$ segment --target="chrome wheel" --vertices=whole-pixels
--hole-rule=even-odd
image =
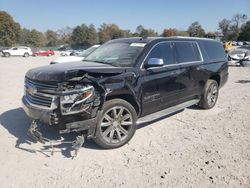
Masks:
[[[209,89],[207,95],[207,102],[209,106],[214,106],[217,100],[218,94],[218,88],[216,84],[212,84]]]
[[[128,109],[122,106],[116,106],[106,111],[101,120],[100,129],[101,127],[101,134],[104,140],[109,143],[117,143],[121,142],[126,139],[129,135],[131,128],[133,124],[133,119],[131,114]]]

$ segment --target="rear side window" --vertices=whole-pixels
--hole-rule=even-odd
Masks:
[[[174,59],[173,52],[171,43],[169,42],[163,42],[165,43],[160,43],[155,46],[149,54],[148,58],[146,59],[149,60],[151,58],[156,58],[163,59],[165,65],[172,64],[176,63],[174,61]]]
[[[204,41],[202,42],[209,58],[210,59],[218,59],[225,58],[225,54],[223,46],[219,42],[209,41]]]
[[[175,47],[176,51],[177,59],[179,63],[192,62],[201,61],[201,58],[200,53],[198,49],[197,44],[194,42],[175,42]]]

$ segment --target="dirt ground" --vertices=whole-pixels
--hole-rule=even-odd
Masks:
[[[70,151],[65,144],[57,146],[55,154],[51,156],[49,150],[45,150],[42,144],[34,143],[26,134],[30,121],[21,108],[21,99],[23,92],[24,75],[29,68],[45,65],[57,57],[32,57],[26,58],[20,57],[0,58],[0,111],[1,115],[0,136],[0,187],[39,187],[43,188],[52,187],[181,187],[250,187],[250,68],[229,67],[229,79],[226,85],[221,89],[216,107],[210,110],[202,110],[195,108],[190,108],[157,122],[139,128],[130,143],[120,148],[111,150],[102,150],[91,141],[86,142],[75,159],[70,159]]]

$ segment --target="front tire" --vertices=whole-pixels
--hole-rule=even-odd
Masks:
[[[29,53],[24,53],[23,57],[28,57],[29,55]]]
[[[202,108],[205,109],[210,109],[214,107],[217,101],[219,92],[218,83],[214,80],[209,79],[206,84],[205,87],[204,92],[201,97],[201,99],[198,105]]]
[[[4,52],[4,57],[10,57],[12,55],[8,52],[6,52],[5,54]]]
[[[108,101],[104,103],[103,110],[101,116],[97,125],[96,134],[96,136],[94,140],[100,147],[107,149],[117,148],[120,147],[129,142],[129,141],[133,136],[136,130],[137,113],[132,105],[126,101],[121,99],[114,99]]]

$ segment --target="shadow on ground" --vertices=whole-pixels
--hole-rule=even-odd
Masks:
[[[239,83],[244,84],[250,83],[250,80],[239,80],[235,83]]]
[[[37,143],[31,136],[27,134],[31,121],[22,108],[18,108],[14,109],[4,112],[0,117],[0,122],[3,127],[11,134],[17,138],[16,142],[15,147],[24,151],[32,153],[40,152],[50,158],[52,149],[49,142],[43,145],[41,149],[37,150],[27,148],[25,144],[31,145]],[[63,139],[65,141],[70,142],[74,141],[79,134],[75,133],[60,135],[58,129],[56,129],[56,126],[41,126],[40,131],[43,135],[45,137],[49,139],[55,140],[59,140]],[[53,143],[54,152],[61,152],[66,158],[71,158],[73,150],[70,143]],[[155,120],[137,125],[137,129],[145,128],[144,127],[156,122],[174,115],[184,110],[179,111]],[[101,150],[101,148],[96,145],[92,140],[86,140],[83,145],[84,148],[90,149]]]
[[[47,145],[47,143],[39,150],[27,149],[29,148],[22,146],[25,144],[31,145],[36,143],[36,142],[32,137],[27,134],[27,132],[31,123],[31,121],[27,115],[25,113],[22,108],[16,108],[18,109],[14,109],[4,112],[0,117],[0,122],[3,127],[11,134],[17,138],[16,142],[15,147],[24,151],[33,153],[38,152],[42,153],[47,156],[51,156],[51,147],[49,143]],[[75,133],[74,133],[62,135],[59,134],[58,129],[55,129],[55,127],[49,126],[42,126],[41,131],[45,137],[50,139],[57,140],[64,139],[64,141],[74,141],[76,137],[79,134]],[[72,154],[72,151],[71,144],[61,143],[57,143],[59,144],[54,144],[55,152],[61,152],[64,156],[68,158],[72,157],[71,152]],[[84,148],[93,149],[100,149],[97,145],[90,140],[86,140],[86,141],[83,146]]]

